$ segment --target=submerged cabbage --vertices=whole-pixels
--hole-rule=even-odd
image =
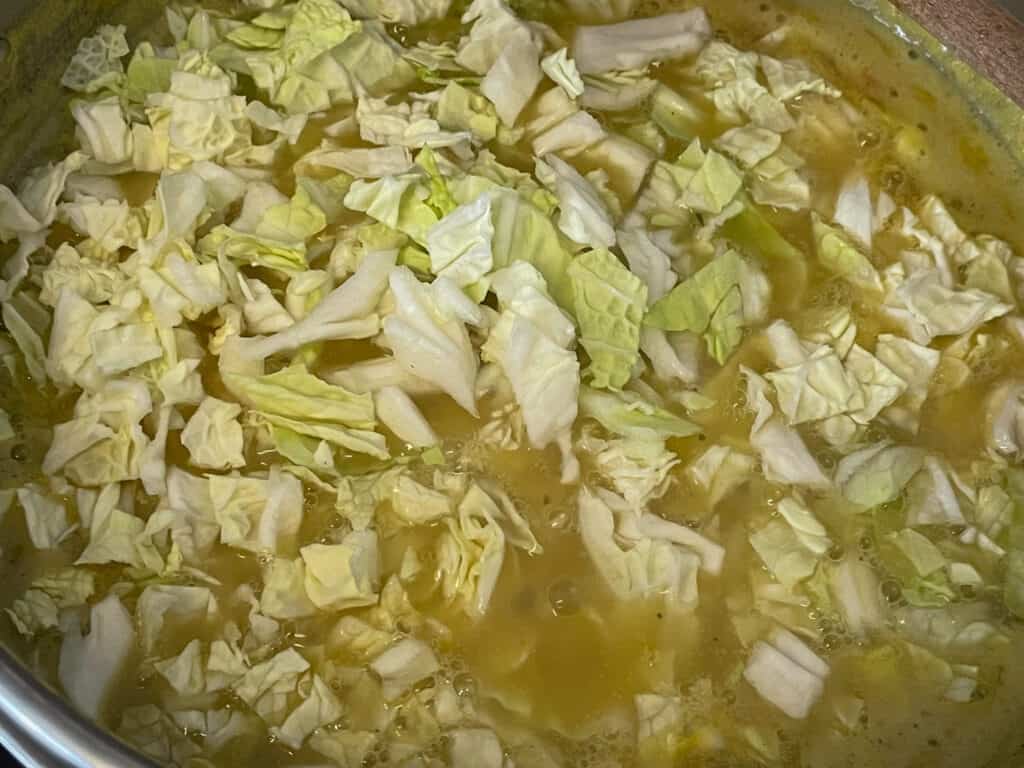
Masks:
[[[901,737],[920,761],[933,753],[912,734],[955,733],[991,691],[1009,713],[1024,602],[1024,383],[1018,378],[1022,263],[1010,243],[966,230],[970,222],[932,194],[913,200],[928,155],[913,142],[919,131],[861,98],[846,97],[790,51],[813,45],[806,19],[791,19],[744,52],[700,8],[651,16],[649,4],[483,0],[249,0],[236,4],[168,5],[166,41],[130,46],[125,28],[106,26],[81,42],[65,73],[73,151],[1,190],[0,450],[13,459],[0,486],[7,621],[36,667],[80,709],[162,764],[193,768],[236,764],[520,768],[590,765],[815,764]]]

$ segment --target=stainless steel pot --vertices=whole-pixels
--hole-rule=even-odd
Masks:
[[[16,180],[28,169],[64,149],[63,132],[67,130],[66,95],[59,86],[60,75],[80,39],[101,23],[124,23],[137,37],[160,16],[163,0],[0,0],[0,183]],[[857,9],[858,23],[874,30],[874,35],[921,51],[974,114],[989,125],[995,144],[1014,167],[1007,172],[1008,178],[1024,178],[1024,113],[1007,94],[1024,106],[1024,27],[988,0],[897,0],[901,10],[885,0],[846,0]],[[75,712],[64,699],[37,680],[11,651],[0,644],[0,743],[28,768],[154,768],[155,764]],[[822,6],[815,0],[789,0],[794,5],[818,11]],[[964,59],[998,83],[1000,90],[965,63]],[[934,30],[946,43],[941,43],[919,24]],[[1024,0],[1006,0],[1021,6]]]

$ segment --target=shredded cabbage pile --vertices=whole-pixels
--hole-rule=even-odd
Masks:
[[[24,529],[33,581],[6,608],[14,628],[32,644],[58,639],[57,681],[73,704],[164,765],[231,765],[239,743],[273,744],[280,765],[524,767],[570,765],[572,734],[531,726],[532,704],[455,684],[453,625],[485,623],[510,562],[526,570],[543,549],[542,520],[496,472],[513,451],[538,452],[574,501],[568,525],[612,601],[647,601],[696,624],[704,588],[719,592],[725,571],[747,568],[721,600],[740,653],[727,679],[683,684],[670,669],[613,727],[628,735],[624,763],[668,767],[683,755],[723,749],[770,766],[786,762],[774,728],[692,702],[744,694],[790,720],[823,717],[842,733],[862,727],[863,695],[830,682],[837,652],[910,669],[936,682],[935,699],[966,705],[996,673],[987,654],[1010,640],[999,611],[1024,619],[1024,382],[1002,368],[1024,336],[1019,303],[1024,263],[1004,241],[967,232],[936,196],[902,199],[856,168],[836,191],[816,174],[802,147],[872,120],[805,63],[738,49],[716,38],[703,9],[630,20],[633,2],[601,4],[601,24],[572,25],[572,13],[597,18],[588,1],[559,10],[474,0],[453,24],[451,0],[244,0],[231,15],[198,6],[167,6],[168,39],[130,45],[122,27],[104,27],[82,42],[65,75],[77,148],[0,193],[2,360],[9,387],[46,398],[55,417],[36,471],[0,493],[9,532]],[[968,461],[919,438],[935,400],[970,391],[985,399],[985,442]],[[0,411],[0,439],[20,447],[31,418]],[[141,679],[148,701],[123,706],[118,691]],[[812,303],[813,287],[825,284],[839,300]],[[391,542],[420,531],[396,560]],[[233,579],[241,561],[254,577]]]

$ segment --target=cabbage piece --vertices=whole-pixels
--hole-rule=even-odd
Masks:
[[[379,584],[379,570],[376,533],[372,531],[352,531],[337,545],[313,544],[303,547],[300,553],[305,564],[305,589],[310,599],[320,610],[340,610],[377,603]]]
[[[616,536],[615,510],[623,511],[629,507],[624,500],[608,491],[584,488],[580,492],[578,500],[579,527],[585,548],[599,574],[615,596],[623,600],[638,599],[660,594],[668,605],[686,610],[692,608],[697,602],[697,573],[702,559],[689,549],[662,538],[652,538],[645,535],[627,540]]]
[[[285,744],[294,749],[299,749],[313,732],[338,720],[345,713],[342,704],[319,675],[314,674],[309,693],[299,706],[294,709],[280,727],[271,729],[272,733]]]
[[[755,643],[742,675],[761,696],[794,719],[805,719],[824,691],[824,685],[830,669],[827,663],[814,654],[799,638],[782,628],[775,630],[767,642],[759,641]]]
[[[831,482],[815,459],[798,433],[774,413],[774,409],[767,397],[768,382],[747,367],[741,366],[741,372],[747,379],[747,405],[756,414],[750,435],[750,444],[760,455],[765,476],[769,481],[784,484],[800,485],[823,489],[831,486]]]
[[[463,24],[472,24],[468,34],[460,40],[455,60],[459,66],[481,75],[488,73],[505,49],[523,46],[537,47],[539,41],[536,34],[526,22],[520,20],[503,0],[474,0],[461,18]]]
[[[293,146],[297,144],[308,122],[308,116],[303,114],[298,115],[286,116],[268,107],[261,102],[249,102],[246,108],[246,115],[254,125],[264,130],[276,133],[287,139],[289,144]]]
[[[308,167],[329,168],[337,170],[358,178],[380,178],[404,174],[412,168],[412,158],[409,149],[404,147],[336,148],[325,143],[321,147],[301,157],[296,164],[296,169],[304,169]]]
[[[234,339],[227,344],[221,355],[221,368],[234,361],[244,372],[271,355],[296,349],[307,344],[333,339],[362,338],[374,335],[379,329],[379,324],[373,313],[388,285],[388,278],[398,255],[393,251],[374,251],[366,254],[354,275],[329,294],[302,318],[290,327],[268,337],[254,337],[250,339]]]
[[[58,678],[64,691],[74,706],[91,719],[99,721],[102,717],[108,701],[135,646],[135,632],[131,616],[116,595],[110,595],[90,608],[90,630],[84,637],[76,621],[69,628],[61,645],[58,667]]]
[[[868,257],[841,231],[824,223],[815,213],[812,217],[813,233],[819,260],[828,270],[842,277],[858,287],[870,291],[882,292],[882,279]]]
[[[170,537],[181,553],[185,561],[195,565],[200,563],[216,542],[220,533],[220,529],[205,478],[197,477],[172,465],[166,473],[166,496],[161,500],[160,511],[171,510],[174,520],[170,530]]]
[[[805,62],[796,59],[778,60],[762,54],[759,58],[760,65],[773,95],[780,100],[787,102],[805,93],[813,93],[833,98],[840,98],[841,92],[829,85],[823,78],[812,71]]]
[[[814,515],[801,501],[792,497],[788,497],[778,501],[777,508],[779,513],[791,527],[802,545],[809,551],[819,557],[825,554],[833,546],[825,528]]]
[[[578,469],[568,453],[571,429],[576,417],[580,380],[578,359],[571,347],[575,338],[574,326],[547,294],[544,278],[529,264],[519,263],[493,274],[493,284],[503,311],[481,350],[484,358],[498,362],[510,382],[523,417],[531,444],[539,449],[557,441],[563,452],[563,479],[569,480]]]
[[[155,572],[163,571],[163,559],[155,549],[150,541],[151,537],[146,535],[147,523],[141,519],[117,509],[111,509],[102,514],[95,510],[90,525],[89,543],[76,561],[76,565],[91,564],[120,563],[142,569],[147,568]]]
[[[293,317],[276,298],[270,288],[262,281],[239,275],[238,288],[244,299],[242,311],[247,331],[259,334],[272,334],[292,326],[295,321]]]
[[[31,543],[37,549],[54,549],[78,527],[69,523],[66,509],[63,502],[52,498],[37,486],[29,484],[17,490],[17,498],[24,512],[26,525]]]
[[[438,393],[442,390],[434,384],[410,375],[393,357],[382,357],[358,363],[331,371],[324,371],[324,379],[356,393],[373,393],[388,387],[396,387],[411,396],[426,396]],[[384,416],[378,414],[382,421]]]
[[[580,412],[585,417],[594,419],[610,432],[621,436],[642,439],[666,439],[674,437],[689,437],[699,433],[701,429],[690,422],[646,401],[637,394],[626,391],[616,393],[604,392],[588,387],[583,387],[580,394]]]
[[[291,199],[267,206],[261,212],[250,232],[255,237],[284,243],[304,242],[323,230],[326,226],[326,218],[324,212],[312,199],[306,189],[300,186]],[[239,228],[239,223],[236,219],[235,228]],[[248,231],[247,226],[241,231]]]
[[[43,339],[47,330],[45,325],[49,318],[43,307],[30,298],[28,294],[20,293],[9,301],[4,302],[2,306],[2,319],[7,331],[13,338],[24,362],[25,369],[29,376],[41,385],[46,382],[47,373],[44,361],[46,355]]]
[[[535,267],[543,276],[551,296],[565,309],[571,309],[572,299],[566,271],[572,257],[549,214],[546,202],[542,195],[528,193],[523,194],[506,187],[515,184],[516,175],[513,170],[492,162],[487,167],[477,166],[473,171],[489,175],[470,175],[450,181],[451,191],[457,202],[463,204],[474,200],[484,190],[491,195],[492,222],[495,232],[491,243],[495,269],[501,269],[519,261],[526,261]]]
[[[272,619],[290,620],[314,616],[318,610],[309,597],[305,589],[306,577],[305,562],[300,558],[292,559],[277,557],[263,570],[263,587],[259,604],[260,613]]]
[[[542,58],[541,65],[543,72],[563,90],[569,98],[578,98],[584,91],[584,84],[573,59],[568,56],[567,48],[562,48]]]
[[[212,754],[222,750],[234,740],[240,737],[251,737],[260,731],[258,724],[252,716],[239,710],[226,708],[209,710],[204,713],[193,710],[180,711],[172,714],[179,729],[187,729],[190,733],[204,733],[203,744],[205,749]]]
[[[986,399],[985,406],[986,432],[986,443],[993,452],[1004,456],[1018,456],[1024,444],[1024,384],[1015,380],[1010,380],[995,387]]]
[[[189,452],[193,466],[209,469],[222,470],[243,467],[246,462],[243,452],[244,440],[241,426],[238,421],[242,406],[206,396],[181,433],[181,442]]]
[[[874,214],[869,183],[865,176],[858,171],[847,178],[839,192],[835,208],[834,222],[839,225],[861,246],[871,250],[875,228]],[[845,242],[836,244],[841,249],[850,243]]]
[[[349,615],[341,618],[335,627],[332,642],[332,646],[347,655],[365,662],[381,653],[394,642],[395,638],[392,633],[384,629],[379,629],[365,621]]]
[[[583,78],[584,92],[577,97],[581,105],[588,109],[606,112],[628,111],[639,107],[658,91],[659,82],[646,76],[646,71],[642,69],[611,72],[600,75],[591,75]],[[652,118],[656,108],[652,103]],[[657,126],[658,122],[654,120],[653,125]],[[663,154],[663,150],[656,153]]]
[[[867,634],[883,627],[885,618],[883,613],[879,578],[872,567],[854,557],[847,557],[829,573],[829,591],[842,617],[848,632],[857,637],[863,637]]]
[[[212,255],[223,254],[228,258],[254,266],[263,267],[286,273],[299,272],[307,268],[305,244],[298,242],[282,242],[236,231],[230,227],[220,225],[199,241],[198,246],[201,252]]]
[[[679,749],[679,740],[685,724],[685,713],[680,697],[647,693],[634,696],[637,724],[637,756],[646,765],[656,766],[667,765]]]
[[[42,303],[50,307],[56,307],[62,290],[66,287],[90,303],[97,304],[109,301],[124,279],[123,274],[116,268],[82,254],[69,244],[64,243],[59,246],[42,272],[42,287],[39,298]]]
[[[324,0],[299,0],[276,50],[264,51],[258,50],[242,57],[257,86],[268,92],[271,102],[282,107],[290,114],[310,113],[328,109],[332,104],[331,81],[322,79],[329,71],[329,62],[324,55],[344,42],[360,29],[360,23],[352,21],[348,13],[335,3]]]
[[[499,124],[498,117],[493,105],[482,95],[456,82],[448,82],[437,103],[437,119],[440,127],[453,131],[470,132],[478,141],[489,142],[497,136]]]
[[[31,171],[19,185],[17,197],[7,186],[0,185],[0,242],[6,242],[16,237],[39,232],[52,224],[57,214],[59,202],[69,176],[83,167],[87,156],[81,152],[74,152],[58,163],[41,166]]]
[[[225,384],[231,392],[270,425],[318,440],[323,440],[339,448],[366,454],[384,459],[389,457],[384,436],[373,431],[376,423],[373,401],[371,395],[351,393],[339,386],[332,385],[309,373],[305,366],[300,363],[269,375],[251,376],[227,372],[221,373]]]
[[[218,265],[214,261],[202,264],[192,258],[190,253],[183,248],[181,253],[175,252],[165,253],[160,263],[140,268],[138,273],[139,287],[146,296],[157,320],[162,326],[171,327],[179,325],[185,319],[194,320],[225,303],[226,293]]]
[[[157,251],[179,239],[191,242],[208,203],[212,206],[222,203],[224,207],[236,201],[245,191],[241,181],[231,173],[211,163],[203,162],[192,165],[192,169],[177,173],[163,173],[156,187],[156,206],[150,209],[149,239],[139,246],[146,252],[145,264],[150,265],[150,248],[154,257]],[[190,251],[178,245],[183,255],[191,255]]]
[[[437,120],[432,117],[427,103],[422,101],[389,105],[385,99],[376,99],[364,94],[359,100],[355,115],[360,131],[360,136],[367,142],[387,146],[422,147],[438,148],[455,146],[470,140],[471,134],[464,132],[443,131]]]
[[[712,508],[753,476],[757,461],[752,457],[726,445],[714,445],[709,448],[687,467],[686,473],[705,491]]]
[[[778,581],[789,590],[812,575],[816,569],[820,555],[806,546],[798,531],[786,522],[774,520],[750,534],[749,541],[758,555]]]
[[[378,419],[401,440],[414,447],[425,448],[439,444],[439,438],[410,396],[399,387],[385,386],[374,392],[374,401]]]
[[[610,481],[615,490],[635,508],[645,508],[650,501],[660,498],[667,492],[671,480],[670,471],[680,463],[678,457],[666,448],[663,442],[656,440],[630,439],[617,439],[606,441],[591,438],[583,440],[583,447],[591,453],[596,470]]]
[[[77,124],[76,135],[83,150],[98,162],[115,166],[129,161],[132,156],[132,137],[130,125],[126,118],[119,99],[115,96],[90,102],[75,100],[71,105],[71,113]]]
[[[203,692],[206,687],[205,672],[202,660],[202,645],[198,639],[192,639],[177,656],[157,662],[153,665],[157,671],[180,696],[194,696]]]
[[[426,235],[427,250],[430,256],[431,270],[436,276],[448,278],[463,288],[474,285],[492,270],[494,262],[491,247],[494,230],[491,220],[491,198],[483,193],[474,201],[454,209],[429,230]]]
[[[730,129],[715,140],[715,146],[728,155],[735,158],[744,168],[753,168],[773,155],[780,147],[782,143],[781,135],[774,131],[753,125],[748,125]]]
[[[416,73],[412,65],[404,58],[405,50],[390,35],[382,22],[374,20],[358,22],[360,28],[325,54],[316,57],[292,79],[301,87],[293,89],[294,106],[290,112],[316,112],[325,99],[334,104],[351,103],[365,92],[373,96],[384,96],[390,93],[407,89],[416,80]]]
[[[911,528],[888,533],[880,543],[879,553],[887,570],[898,579],[903,587],[903,596],[912,606],[944,606],[955,598],[948,576],[948,560],[926,536]]]
[[[699,51],[711,37],[711,26],[705,11],[700,8],[685,12],[665,14],[654,17],[601,26],[578,26],[571,48],[579,71],[584,74],[595,74],[609,71],[642,68],[655,61],[685,58]]]
[[[404,522],[411,525],[424,525],[434,523],[451,514],[453,510],[451,501],[447,495],[422,485],[411,478],[404,475],[397,479],[391,498],[392,509],[397,517]]]
[[[139,596],[136,608],[136,617],[139,627],[141,645],[145,653],[152,653],[162,636],[168,620],[186,623],[200,623],[217,614],[218,604],[212,592],[206,587],[200,587],[156,584],[146,587]]]
[[[125,708],[122,714],[118,733],[123,739],[150,758],[165,763],[183,763],[197,757],[203,751],[196,743],[186,736],[182,727],[157,706],[149,704]]]
[[[212,475],[207,478],[207,493],[217,522],[220,526],[220,543],[258,553],[266,551],[276,554],[283,554],[291,550],[303,516],[302,484],[297,478],[274,467],[266,478],[231,475],[218,476]]]
[[[343,4],[349,11],[358,17],[371,19],[378,18],[384,22],[413,26],[444,18],[451,4],[449,0],[346,0]]]
[[[704,151],[699,140],[695,138],[674,162],[658,161],[652,178],[650,192],[660,199],[662,206],[668,208],[682,207],[694,211],[719,217],[724,221],[741,211],[736,197],[742,189],[743,177],[724,156],[713,150]]]
[[[790,425],[819,420],[865,408],[864,393],[856,377],[846,369],[838,355],[830,347],[823,347],[817,350],[799,365],[768,373],[764,376],[772,383],[777,393],[780,407]]]
[[[691,334],[670,334],[661,329],[646,326],[641,328],[640,349],[651,363],[656,377],[668,381],[677,380],[685,384],[695,384],[699,375],[696,345],[692,343],[697,338]],[[618,231],[618,243],[632,272],[646,283],[648,290],[648,306],[652,305],[665,296],[678,283],[678,277],[672,267],[668,255],[654,242],[645,230],[634,229]]]
[[[388,176],[372,182],[357,180],[353,183],[345,197],[345,206],[352,210],[363,212],[380,222],[408,235],[418,242],[425,242],[426,233],[438,222],[437,214],[425,203],[430,191],[422,184],[420,175],[410,173],[399,176]]]
[[[914,475],[921,469],[925,456],[921,448],[894,445],[884,442],[847,455],[840,461],[836,471],[836,483],[841,489],[844,497],[851,502],[867,508],[875,507],[893,500],[898,497]]]
[[[736,251],[726,251],[690,278],[682,282],[652,307],[644,319],[644,325],[670,331],[690,331],[703,335],[709,352],[716,361],[724,364],[743,338],[743,328],[759,320],[771,289],[764,275],[745,261]]]
[[[346,729],[337,731],[321,730],[314,733],[309,740],[309,746],[315,751],[331,760],[331,764],[344,768],[357,768],[363,764],[366,758],[372,751],[378,739],[378,734],[370,731],[359,731]]]
[[[954,487],[949,478],[951,471],[946,461],[934,456],[928,456],[924,459],[922,470],[908,483],[906,498],[907,524],[912,527],[923,525],[965,525],[966,521],[961,510]]]
[[[447,518],[442,521],[445,529],[437,541],[436,556],[442,593],[447,601],[457,600],[471,617],[478,618],[486,613],[504,562],[505,533],[494,516],[495,506],[478,494],[461,502],[456,519]]]
[[[631,271],[645,283],[648,289],[647,299],[649,304],[653,304],[665,296],[678,283],[678,276],[673,269],[670,258],[654,241],[646,230],[640,229],[618,230],[617,237],[618,244],[624,255]]]
[[[881,334],[874,348],[874,354],[884,366],[905,383],[907,389],[883,413],[883,417],[889,422],[912,433],[918,431],[922,408],[928,398],[929,386],[938,367],[941,356],[939,351],[890,334]]]
[[[59,472],[67,463],[99,443],[114,437],[114,431],[100,421],[96,414],[74,419],[54,427],[53,440],[43,460],[42,469],[45,474],[52,476]]]
[[[700,570],[715,576],[720,575],[724,564],[725,550],[721,545],[687,526],[672,522],[648,512],[640,512],[638,508],[629,509],[616,505],[614,499],[608,498],[618,514],[617,536],[626,540],[637,540],[645,537],[678,545],[698,556]]]
[[[266,661],[254,666],[232,686],[234,693],[247,704],[265,721],[272,723],[281,719],[287,711],[290,696],[295,692],[300,676],[307,672],[311,665],[293,648],[287,648]]]
[[[119,82],[125,71],[121,59],[131,51],[125,36],[126,30],[125,26],[104,25],[99,27],[95,35],[83,38],[79,43],[76,51],[62,77],[61,84],[65,87],[75,91],[89,93],[112,87]]]
[[[82,607],[95,592],[95,575],[85,568],[65,568],[34,579],[21,598],[15,600],[6,612],[19,633],[25,637],[30,638],[44,630],[58,628],[61,610]]]
[[[382,684],[382,691],[386,701],[395,701],[417,683],[431,676],[441,668],[434,653],[423,641],[411,637],[400,640],[373,660],[370,664],[370,669],[380,677]]]
[[[629,271],[613,254],[606,250],[592,250],[581,254],[569,266],[569,276],[573,289],[575,314],[580,327],[580,341],[591,360],[586,372],[595,388],[621,389],[630,379],[639,355],[640,329],[647,300],[647,289],[643,282]]]
[[[697,104],[695,99],[686,96],[658,81],[651,81],[650,100],[650,114],[653,122],[668,136],[690,142],[694,136],[699,135],[699,127],[709,117],[708,110]],[[583,100],[585,104],[588,99],[588,95],[585,91]]]
[[[596,119],[586,111],[578,110],[539,133],[532,140],[533,153],[539,157],[545,157],[552,153],[560,153],[567,156],[575,156],[605,139],[609,134]],[[540,118],[529,123],[531,127],[538,125]]]
[[[1008,539],[1008,551],[1006,557],[1006,574],[1004,588],[1004,602],[1010,613],[1019,618],[1024,616],[1024,526],[1016,525],[1010,528]]]
[[[595,248],[608,248],[615,244],[614,220],[606,204],[592,184],[567,163],[556,156],[550,155],[537,163],[537,176],[558,195],[560,211],[558,225],[561,232],[575,242]]]
[[[156,327],[149,322],[129,322],[110,328],[92,330],[89,339],[93,362],[101,375],[112,376],[126,372],[163,356],[163,350]]]
[[[797,125],[783,103],[758,81],[759,55],[752,52],[742,52],[725,42],[711,41],[700,53],[694,67],[695,73],[709,90],[709,95],[721,117],[730,123],[741,124],[748,119],[758,126],[782,133],[793,129]]]
[[[241,214],[230,227],[220,225],[198,243],[198,248],[205,253],[221,255],[256,266],[262,266],[284,272],[301,271],[307,268],[305,242],[326,227],[326,217],[322,209],[314,202],[305,188],[300,186],[291,200],[284,198],[274,188],[255,185],[247,193]]]
[[[936,337],[949,335],[958,336],[973,332],[980,326],[1013,310],[1011,305],[1001,302],[998,297],[976,289],[956,290],[946,287],[938,270],[925,270],[916,271],[904,280],[893,282],[882,309],[883,313],[902,325],[911,339],[918,344],[927,345]]]
[[[443,277],[428,285],[421,283],[407,267],[398,267],[392,271],[389,280],[396,304],[396,311],[384,320],[384,337],[399,362],[410,374],[434,383],[447,393],[468,412],[476,415],[475,388],[478,361],[464,324],[481,325],[482,313],[451,281]]]
[[[810,186],[808,181],[800,171],[806,161],[783,144],[774,154],[758,163],[752,170],[751,175],[750,195],[755,202],[761,205],[798,211],[806,209],[810,204]]]
[[[233,95],[232,81],[226,72],[211,63],[199,51],[190,51],[179,58],[178,67],[171,75],[170,89],[164,93],[152,93],[147,100],[147,114],[155,136],[167,142],[166,159],[160,161],[173,169],[181,168],[192,162],[208,160],[221,161],[230,148],[239,142],[247,125],[245,115],[246,97]]]
[[[973,601],[932,607],[906,607],[895,612],[895,620],[900,622],[902,634],[911,641],[943,654],[968,654],[982,659],[985,653],[1007,642],[1007,637],[997,629],[997,620],[989,606],[980,601]]]
[[[480,85],[480,92],[494,104],[497,115],[505,126],[514,126],[520,114],[533,95],[543,76],[539,60],[541,50],[530,42],[520,45],[507,44],[488,70]]]
[[[494,731],[486,728],[458,728],[450,732],[449,757],[452,768],[501,768],[507,763],[501,743]]]

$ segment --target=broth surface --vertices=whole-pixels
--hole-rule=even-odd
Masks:
[[[722,570],[692,576],[700,600],[677,600],[658,578],[665,563],[651,558],[645,594],[622,599],[609,584],[605,561],[589,552],[580,532],[581,488],[625,493],[597,456],[624,436],[582,413],[571,432],[580,478],[563,484],[563,456],[556,444],[533,448],[508,386],[478,387],[477,418],[445,393],[424,394],[402,379],[440,443],[417,449],[386,430],[388,460],[336,447],[331,472],[300,469],[302,523],[276,551],[226,543],[221,518],[210,546],[179,546],[174,527],[154,535],[152,546],[164,571],[117,562],[76,564],[92,538],[80,486],[96,492],[113,483],[78,483],[42,470],[56,427],[75,417],[83,388],[33,380],[7,314],[0,408],[10,416],[12,437],[0,446],[0,475],[9,494],[0,566],[0,604],[24,620],[49,575],[86,572],[94,582],[87,598],[56,605],[54,621],[29,630],[3,618],[0,633],[41,678],[62,690],[61,646],[90,629],[100,599],[114,594],[132,617],[136,640],[100,710],[100,722],[161,762],[186,766],[569,766],[576,768],[663,766],[1009,766],[1024,753],[1021,604],[1010,594],[1024,585],[1024,477],[1019,466],[1024,441],[1004,451],[993,437],[1006,401],[1023,410],[1009,422],[1010,441],[1024,439],[1024,404],[999,388],[1018,385],[1021,370],[1020,255],[1024,246],[1020,173],[924,62],[893,40],[859,25],[856,9],[733,0],[708,7],[716,40],[781,60],[800,59],[843,96],[807,92],[786,106],[797,124],[781,141],[802,158],[809,198],[797,210],[747,203],[801,258],[779,257],[763,229],[751,234],[735,219],[719,224],[709,247],[691,247],[695,223],[662,227],[684,244],[671,260],[681,283],[734,248],[771,284],[764,317],[741,326],[741,339],[719,365],[697,344],[701,374],[688,385],[657,378],[650,363],[637,364],[626,391],[695,426],[691,434],[656,440],[671,457],[665,483],[632,506],[723,546]],[[920,211],[934,194],[970,243],[988,244],[981,232],[1005,240],[1006,311],[961,333],[936,334],[919,345],[938,353],[915,408],[899,395],[842,442],[811,418],[792,427],[829,480],[824,488],[767,480],[750,436],[760,420],[747,369],[762,375],[784,368],[766,328],[781,320],[804,342],[826,350],[844,344],[828,323],[853,323],[849,344],[871,352],[884,338],[913,335],[880,305],[890,294],[869,291],[821,263],[810,214],[832,223],[838,195],[853,180],[865,179],[874,205],[885,194],[893,212]],[[364,527],[366,506],[380,557],[373,603],[315,610],[298,617],[271,616],[266,586],[281,563],[302,563],[309,545],[341,546]],[[206,396],[243,404],[244,467],[200,468],[180,432],[198,403],[175,405],[182,423],[165,434],[165,466],[195,475],[279,477],[301,461],[283,456],[260,407],[242,397],[211,348],[230,321],[215,309],[185,320],[203,354],[195,368]],[[676,136],[652,119],[652,100],[626,111],[591,111],[606,130],[664,143],[657,160],[671,164],[698,141],[708,151],[735,122],[715,108],[695,70],[696,54],[649,65],[646,74],[698,106],[700,118]],[[445,592],[445,545],[478,541],[457,530],[464,495],[478,482],[503,524],[501,572],[480,616],[468,607],[479,591]],[[745,679],[755,647],[777,643],[782,627],[829,669],[806,717],[789,717]],[[250,162],[288,199],[300,189],[295,164],[326,142],[337,150],[374,145],[337,125],[354,113],[352,103],[336,103],[312,116],[291,145],[283,142],[269,163]],[[825,550],[814,552],[812,573],[789,583],[753,548],[751,536],[774,525],[794,536],[779,506],[793,500],[827,531]],[[881,504],[856,504],[836,477],[857,451],[895,445],[917,451],[919,467]],[[266,375],[300,362],[323,381],[388,353],[378,339],[319,341],[266,359]],[[350,207],[310,238],[306,254],[329,288],[293,314],[296,322],[348,276],[331,255],[336,242],[357,235],[372,218]],[[919,268],[932,246],[909,239],[891,220],[875,223],[870,249],[843,235],[878,276],[897,263]],[[426,644],[437,664],[390,697],[374,660],[410,637]],[[209,607],[168,613],[147,647],[141,595],[165,586],[209,589]],[[274,701],[240,691],[242,677],[292,648],[308,664]],[[14,489],[39,488],[67,511],[66,531],[42,548]],[[603,168],[619,229],[636,204],[628,176],[590,150],[564,154],[582,175]],[[85,233],[62,214],[51,228],[21,291],[38,298],[47,264],[63,243],[90,254]],[[449,500],[449,514],[420,525],[403,519],[392,489],[399,476]],[[753,462],[719,498],[695,478],[694,466],[716,445]],[[440,20],[385,28],[398,45],[459,43],[461,7]],[[116,508],[147,523],[167,507],[136,475],[118,482]],[[141,211],[157,193],[160,172],[105,169],[129,206]],[[158,438],[161,365],[173,366],[165,347],[158,360],[116,374],[144,381],[157,406],[140,421],[149,442]],[[556,3],[526,2],[514,9],[571,42],[579,24]],[[536,166],[529,138],[485,143],[500,163],[530,175]],[[287,733],[288,716],[321,695],[338,707],[295,742]],[[235,266],[285,303],[289,273],[242,259]],[[837,575],[853,562],[867,574],[861,628]],[[925,574],[893,548],[916,535],[926,540],[942,562]],[[446,86],[423,65],[416,79],[386,93],[395,104]],[[195,260],[218,264],[197,242],[244,210],[240,198],[197,227]],[[197,639],[202,684],[183,683],[170,665]],[[222,688],[212,683],[212,647],[219,641],[241,668]],[[922,225],[953,264],[952,289],[968,291],[972,264]],[[473,161],[441,147],[441,174],[458,197],[455,166]],[[981,507],[999,493],[1009,506],[1001,525],[989,528]],[[537,547],[512,543],[522,532],[502,505],[502,491],[524,519]],[[640,2],[631,16],[644,18],[693,6]],[[152,238],[162,224],[150,203],[138,239]],[[266,93],[241,74],[234,92],[267,101]],[[638,716],[639,696],[663,708],[660,720]],[[127,245],[98,260],[116,267],[136,251]],[[492,287],[483,304],[496,316],[509,310]],[[415,240],[390,232],[386,247],[415,250]],[[543,116],[533,95],[516,126]],[[304,176],[326,184],[338,172],[322,165]],[[338,622],[356,618],[365,634],[356,641]],[[471,759],[459,744],[487,733]],[[228,9],[251,21],[261,3]],[[866,483],[873,494],[892,477],[881,472]],[[915,413],[915,430],[894,413],[900,406]],[[500,762],[490,763],[488,737],[497,742]],[[214,443],[229,427],[218,423],[206,438]],[[470,328],[476,355],[486,331]],[[774,419],[787,409],[775,393]],[[676,542],[690,563],[697,551]],[[13,260],[15,242],[0,247]]]

